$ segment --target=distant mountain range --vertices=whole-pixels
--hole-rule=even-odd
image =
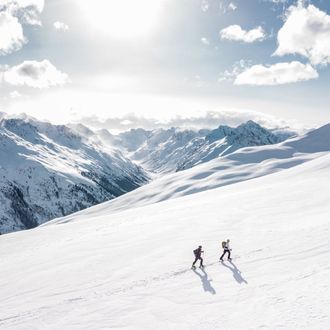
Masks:
[[[205,129],[197,131],[189,130],[183,130],[179,128],[163,129],[148,131],[141,129],[133,129],[115,136],[110,135],[108,131],[100,131],[99,133],[108,144],[112,145],[119,145],[128,154],[129,158],[139,163],[147,170],[158,173],[166,173],[184,170],[209,161],[213,159],[227,155],[243,147],[253,146],[257,146],[280,143],[296,133],[288,132],[274,133],[270,130],[264,128],[252,121],[249,121],[235,128],[227,126],[220,126],[213,130],[209,130]]]
[[[305,134],[294,137],[277,144],[260,146],[247,147],[239,149],[234,152],[222,157],[217,158],[205,163],[182,172],[170,173],[154,180],[150,183],[134,191],[130,192],[103,205],[109,215],[131,208],[142,207],[153,204],[206,191],[210,191],[217,188],[230,185],[264,176],[270,176],[271,174],[292,168],[325,156],[329,159],[330,153],[330,123],[317,129],[311,131]]]
[[[221,126],[214,130],[183,130],[178,128],[150,130],[134,129],[114,136],[107,130],[94,131],[82,125],[54,125],[29,118],[8,118],[0,115],[0,234],[35,227],[51,219],[69,214],[114,198],[133,190],[147,183],[155,174],[160,175],[171,172],[181,171],[229,154],[243,147],[256,146],[279,143],[292,134],[288,133],[276,134],[251,121],[234,128]]]

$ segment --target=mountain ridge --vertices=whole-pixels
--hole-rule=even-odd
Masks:
[[[236,127],[230,127],[225,125],[221,125],[217,128],[213,130],[207,130],[203,129],[195,131],[186,129],[184,130],[173,127],[169,129],[159,129],[152,131],[146,131],[142,129],[135,129],[119,134],[117,138],[117,143],[122,145],[127,151],[131,159],[136,161],[149,171],[157,173],[168,173],[187,169],[233,152],[238,149],[243,147],[278,143],[294,135],[294,133],[280,134],[276,134],[253,121],[249,121]],[[127,141],[134,140],[134,145],[128,145]]]
[[[291,168],[318,158],[330,152],[330,123],[317,129],[300,136],[294,137],[278,144],[243,148],[237,150],[223,157],[217,158],[181,172],[167,174],[154,180],[147,185],[107,203],[103,204],[109,214],[120,212],[128,208],[142,207],[146,205],[157,203],[177,198],[196,193],[242,182],[268,175]]]
[[[16,118],[0,115],[0,234],[34,227],[54,218],[66,215],[120,196],[137,188],[150,181],[152,177],[157,177],[191,168],[214,159],[230,154],[244,145],[260,145],[277,142],[283,139],[252,121],[247,122],[235,128],[223,125],[214,130],[203,129],[196,131],[176,128],[151,130],[135,129],[115,135],[106,130],[95,131],[81,124],[55,125],[22,115]]]
[[[81,136],[65,125],[55,125],[34,121],[30,119],[1,119],[0,124],[0,233],[32,228],[55,217],[68,214],[113,198],[138,187],[148,181],[149,177],[143,169],[124,157],[121,151],[88,141],[87,137]]]

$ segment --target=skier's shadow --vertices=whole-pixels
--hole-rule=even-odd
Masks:
[[[242,277],[241,272],[237,267],[232,261],[229,261],[229,262],[233,267],[230,266],[226,264],[225,264],[222,260],[221,265],[231,270],[233,274],[234,279],[240,284],[244,283],[247,284],[249,283]]]
[[[209,292],[214,295],[216,294],[216,290],[212,287],[211,283],[212,279],[211,281],[208,277],[208,275],[203,268],[200,268],[203,274],[201,274],[195,269],[193,269],[194,273],[199,277],[202,282],[203,288],[205,292]]]

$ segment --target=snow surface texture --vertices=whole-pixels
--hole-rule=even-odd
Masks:
[[[0,329],[7,329],[255,329],[329,329],[330,281],[330,199],[330,153],[324,152],[314,159],[291,168],[262,177],[138,208],[127,210],[110,216],[106,207],[102,204],[68,217],[50,222],[36,229],[0,236],[0,261],[1,265],[0,288]],[[203,245],[206,269],[191,270],[192,252],[199,244]],[[231,239],[233,262],[219,263],[220,242],[227,237]],[[307,152],[310,147],[299,140],[289,142]],[[318,145],[326,143],[320,138]]]
[[[85,127],[83,133],[81,126],[75,129],[64,126],[57,126],[28,119],[9,119],[3,118],[0,122],[0,234],[12,231],[34,227],[48,220],[71,213],[113,198],[132,190],[147,182],[148,176],[142,168],[134,164],[119,151],[114,148],[110,148],[95,140],[92,132]]]
[[[309,132],[304,135],[293,138],[279,144],[255,147],[243,148],[224,157],[218,158],[185,171],[166,175],[134,191],[133,191],[102,205],[102,206],[109,214],[134,207],[139,207],[191,194],[247,180],[266,175],[296,166],[300,164],[314,159],[330,152],[330,123],[316,130]],[[90,212],[94,212],[92,208]]]

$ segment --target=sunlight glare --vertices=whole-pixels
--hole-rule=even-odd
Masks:
[[[157,22],[163,5],[165,0],[84,0],[77,3],[83,10],[88,21],[93,27],[101,32],[118,39],[124,38],[141,37],[149,35]]]

